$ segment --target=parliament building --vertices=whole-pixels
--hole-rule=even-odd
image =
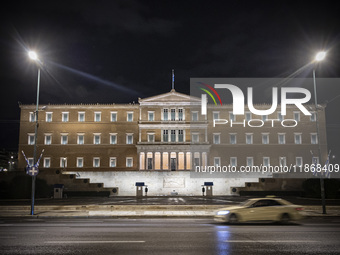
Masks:
[[[137,103],[123,104],[77,104],[43,105],[39,108],[37,146],[37,157],[44,150],[40,161],[38,177],[45,179],[50,184],[65,184],[65,191],[108,190],[114,195],[128,196],[135,195],[137,186],[148,186],[148,195],[202,195],[202,186],[212,186],[214,195],[229,195],[250,184],[266,184],[273,189],[284,189],[290,187],[270,173],[261,173],[237,176],[226,174],[218,175],[214,173],[197,173],[197,167],[202,169],[206,166],[231,166],[239,170],[241,166],[301,166],[312,163],[313,159],[319,160],[317,149],[321,150],[321,163],[325,161],[327,156],[327,144],[324,106],[320,106],[316,115],[314,105],[307,105],[313,114],[307,117],[297,107],[287,106],[287,113],[284,117],[278,110],[269,116],[255,116],[246,109],[244,116],[232,114],[232,105],[208,105],[206,115],[201,114],[201,99],[177,92],[173,88],[170,92],[141,99]],[[24,169],[27,164],[23,156],[22,150],[32,166],[35,137],[35,105],[20,105],[19,169]],[[284,120],[294,120],[296,125],[292,127],[283,127]],[[268,105],[255,105],[259,109],[269,109]],[[253,127],[260,123],[266,123],[260,127]],[[249,125],[251,119],[258,119]],[[319,130],[319,137],[317,133],[317,123]]]

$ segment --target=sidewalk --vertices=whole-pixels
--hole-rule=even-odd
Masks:
[[[30,213],[30,206],[20,206],[16,205],[14,206],[0,206],[0,217],[17,217],[54,218],[64,218],[113,217],[146,217],[150,218],[157,217],[212,217],[217,209],[224,207],[223,205],[41,205],[35,206],[35,215],[31,216]],[[304,210],[303,214],[307,217],[340,217],[340,206],[327,206],[327,215],[322,214],[322,206],[304,206]]]

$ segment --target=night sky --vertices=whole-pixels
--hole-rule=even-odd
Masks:
[[[237,77],[286,78],[301,67],[312,61],[317,51],[327,50],[327,59],[317,67],[317,77],[340,78],[340,72],[340,4],[333,1],[300,1],[301,3],[285,1],[140,1],[123,0],[119,1],[97,1],[12,1],[1,8],[1,55],[0,148],[16,150],[18,145],[19,123],[19,112],[18,101],[24,104],[34,104],[36,99],[37,68],[27,57],[27,49],[35,49],[44,63],[41,80],[40,104],[87,103],[122,103],[137,102],[139,97],[146,97],[171,91],[171,70],[175,68],[175,87],[177,91],[189,94],[190,77]],[[338,111],[340,104],[340,85],[336,88],[318,88],[319,102],[329,101],[327,108],[327,118],[329,145],[335,155],[340,159],[340,123]],[[312,77],[312,66],[303,69],[299,77]]]

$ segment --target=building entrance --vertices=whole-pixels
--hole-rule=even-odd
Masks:
[[[171,167],[171,171],[176,171],[176,158],[171,158],[170,161]]]

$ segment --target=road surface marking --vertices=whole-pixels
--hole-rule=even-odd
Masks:
[[[80,244],[84,243],[89,244],[94,244],[99,243],[97,244],[108,243],[145,243],[145,241],[97,241],[93,240],[85,241],[78,241],[74,240],[76,241],[45,241],[45,244]]]
[[[227,240],[223,242],[232,243],[256,243],[260,242],[267,243],[313,243],[318,242],[320,241],[303,240]]]

